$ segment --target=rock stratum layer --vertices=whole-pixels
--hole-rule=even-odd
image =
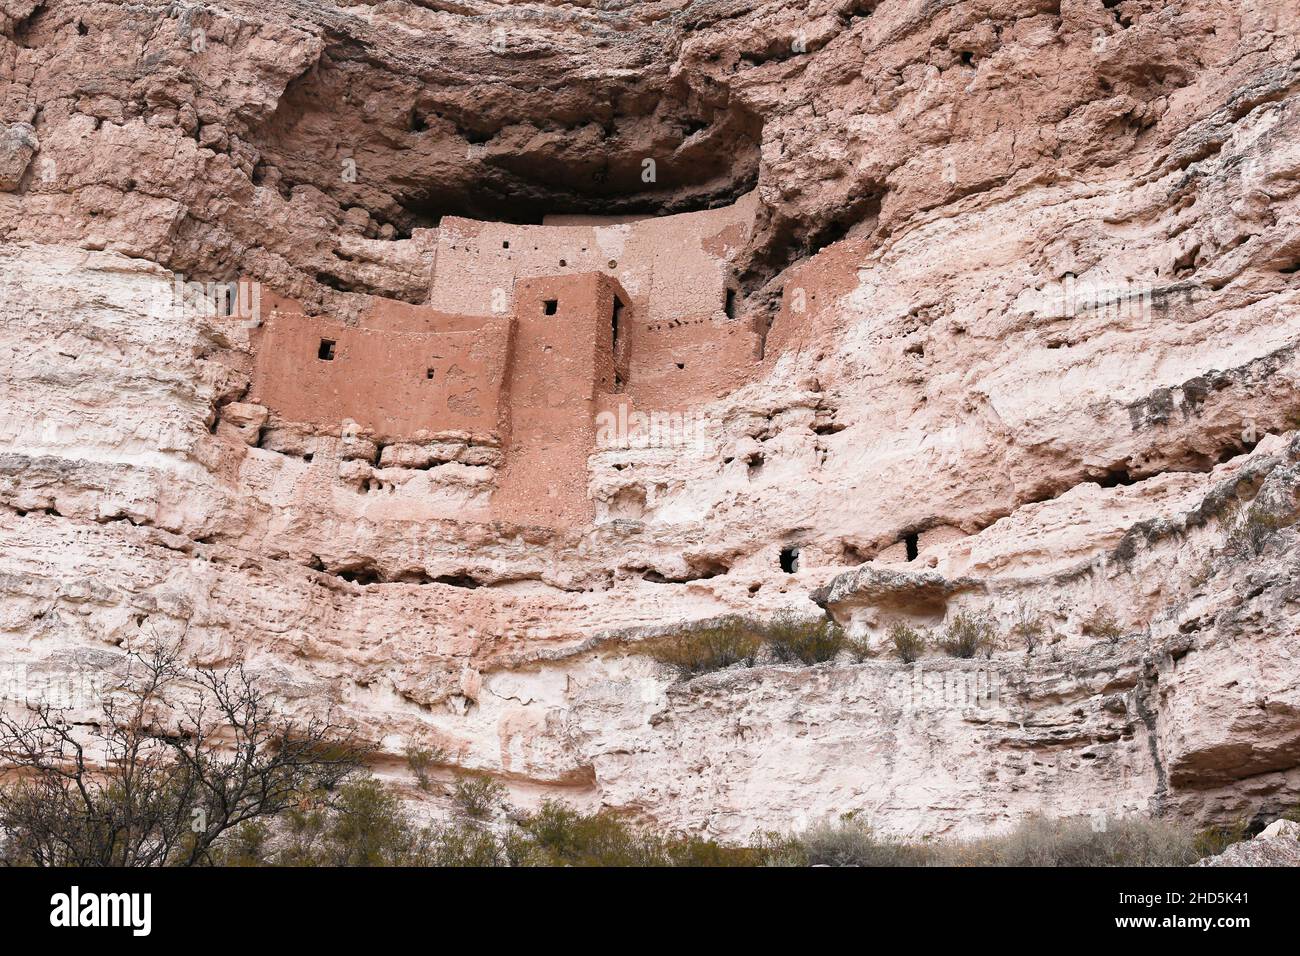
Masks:
[[[247,663],[292,711],[334,713],[379,744],[376,770],[407,783],[406,746],[442,747],[453,766],[490,772],[523,804],[554,795],[732,839],[854,810],[893,834],[982,834],[1033,812],[1170,814],[1205,823],[1269,815],[1300,801],[1300,21],[1294,0],[896,0],[549,3],[149,3],[0,0],[0,344],[0,621],[10,702],[69,687],[74,708],[138,639],[177,639],[197,664]],[[403,352],[385,339],[439,309],[441,336],[467,316],[497,352],[467,351],[499,391],[496,405],[455,406],[468,424],[496,409],[496,431],[368,427],[290,395],[262,363],[280,321],[383,339],[374,389]],[[880,651],[892,623],[938,628],[962,611],[992,614],[1003,640],[991,657],[758,665],[681,680],[635,648],[645,638],[732,612],[763,618],[781,611],[834,618]],[[593,295],[627,299],[630,346],[598,349],[580,394],[528,379],[550,326],[519,312],[552,278],[514,265],[502,319],[466,291],[482,260],[447,271],[464,237],[578,236],[588,225],[599,248],[566,251]],[[618,397],[691,415],[692,440],[591,446],[589,416]],[[264,290],[264,325],[216,309],[177,278],[204,284],[246,279]],[[600,245],[611,233],[648,240],[622,260]]]

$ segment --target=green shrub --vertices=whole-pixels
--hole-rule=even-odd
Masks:
[[[911,627],[900,622],[896,622],[890,626],[888,633],[888,639],[891,645],[893,653],[905,664],[913,663],[924,654],[927,642],[923,635]]]
[[[1194,847],[1198,857],[1202,857],[1218,855],[1230,846],[1249,837],[1247,821],[1239,821],[1235,823],[1212,826],[1201,830],[1194,835]]]
[[[938,644],[943,651],[953,657],[965,659],[973,658],[979,654],[991,654],[996,644],[997,633],[991,617],[984,613],[963,612],[955,615],[947,625]]]
[[[539,810],[519,819],[514,851],[517,858],[527,860],[529,865],[580,866],[722,866],[755,865],[761,859],[761,851],[746,847],[728,847],[697,836],[659,833],[607,810],[594,813],[584,813],[558,801],[545,801]]]
[[[749,667],[753,666],[761,645],[761,639],[754,625],[737,616],[730,616],[711,624],[691,628],[676,634],[644,641],[634,646],[633,651],[647,654],[661,663],[674,667],[682,677],[688,677],[725,668],[737,664]]]
[[[453,786],[451,792],[451,799],[460,814],[474,820],[488,819],[496,810],[503,807],[506,794],[506,788],[484,773],[475,773],[460,777]]]
[[[808,665],[830,661],[849,646],[848,638],[840,625],[823,617],[815,620],[802,620],[792,613],[781,613],[761,629],[762,635],[777,660],[783,663],[797,662]]]
[[[407,745],[405,752],[408,767],[416,779],[417,784],[422,791],[429,792],[432,787],[429,771],[433,766],[446,762],[446,752],[441,748],[423,748],[412,742]]]
[[[420,834],[413,827],[395,793],[373,778],[368,778],[343,786],[336,808],[325,831],[324,846],[324,863],[335,866],[393,866],[414,864],[420,861]]]

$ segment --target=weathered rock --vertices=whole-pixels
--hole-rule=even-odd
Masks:
[[[245,661],[298,714],[332,703],[397,766],[409,740],[443,745],[459,764],[497,774],[523,803],[554,794],[732,838],[857,809],[889,833],[974,836],[1036,811],[1169,813],[1205,824],[1282,811],[1300,801],[1300,550],[1295,525],[1300,466],[1300,26],[1283,0],[1146,2],[752,3],[295,5],[227,0],[189,11],[173,5],[25,0],[0,12],[0,346],[0,660],[27,692],[93,672],[136,640],[181,637],[195,661]],[[611,361],[629,377],[575,394],[536,382],[535,401],[503,405],[494,433],[384,435],[359,420],[289,420],[255,393],[262,325],[179,291],[176,279],[258,282],[265,309],[362,331],[378,312],[418,325],[432,312],[483,319],[494,281],[485,250],[542,222],[612,244],[564,251],[565,268],[605,273],[664,314],[624,316],[633,339],[661,344]],[[639,639],[724,614],[819,613],[818,604],[878,651],[891,622],[940,630],[960,611],[986,612],[1001,640],[989,657],[756,666],[682,681],[634,649]],[[568,525],[519,520],[499,507],[499,489],[519,480],[518,415],[636,392],[654,374],[664,383],[643,410],[690,412],[691,441],[586,443],[562,476],[589,512]],[[665,218],[686,211],[726,225],[704,231]],[[632,236],[648,236],[643,264],[623,256]],[[650,218],[577,224],[591,213]]]
[[[40,147],[31,124],[23,123],[13,123],[0,129],[0,191],[12,191],[18,188],[35,152]]]
[[[1300,866],[1300,827],[1291,822],[1289,831],[1278,827],[1290,821],[1277,821],[1253,839],[1236,843],[1229,847],[1222,853],[1198,862],[1196,866],[1209,867],[1241,866],[1266,867]]]

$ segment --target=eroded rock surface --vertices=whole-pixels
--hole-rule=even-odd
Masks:
[[[496,774],[523,804],[548,796],[635,810],[661,823],[733,838],[856,809],[890,833],[974,836],[1030,813],[1173,813],[1202,823],[1265,816],[1300,803],[1300,363],[1300,21],[1290,0],[1103,0],[545,3],[138,3],[8,0],[0,9],[0,628],[9,700],[90,683],[139,638],[179,639],[197,663],[246,660],[293,710],[331,706],[381,745],[380,773],[410,783],[401,755],[410,741],[444,747],[456,765]],[[497,507],[515,459],[510,430],[394,435],[280,412],[255,387],[260,332],[177,285],[248,279],[305,316],[364,330],[368,317],[403,305],[489,315],[446,277],[451,217],[573,230],[587,216],[655,217],[745,209],[744,226],[690,235],[719,271],[643,294],[663,315],[639,314],[638,265],[582,248],[631,298],[630,327],[668,342],[702,328],[754,342],[733,353],[696,345],[679,390],[631,353],[620,393],[692,413],[692,441],[589,449],[568,472],[583,507],[552,523]],[[830,614],[880,655],[807,667],[763,662],[683,682],[634,648],[645,637],[728,613],[769,614]],[[937,628],[961,611],[992,614],[1003,640],[992,657],[894,662],[884,643],[891,623]],[[730,292],[698,304],[680,289]]]

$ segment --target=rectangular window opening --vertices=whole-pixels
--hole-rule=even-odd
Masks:
[[[543,309],[545,315],[553,315],[557,314],[558,306],[558,299],[547,299],[549,300],[544,300]]]
[[[318,360],[331,361],[335,359],[335,351],[336,341],[327,339],[321,339],[318,349]]]

